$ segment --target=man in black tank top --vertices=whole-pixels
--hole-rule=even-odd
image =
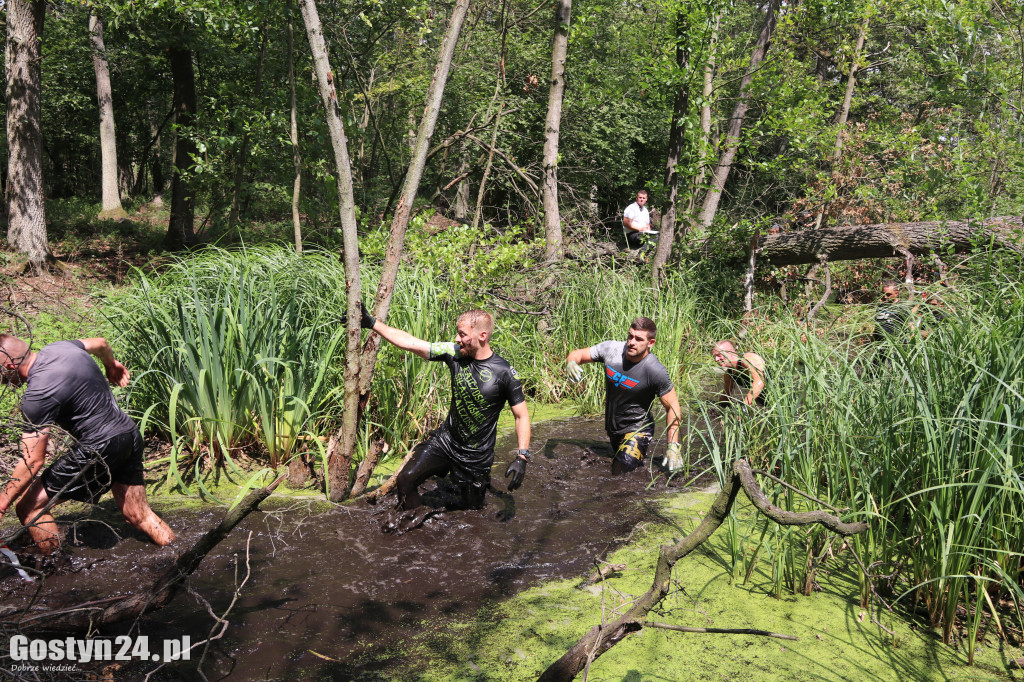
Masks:
[[[489,344],[495,322],[489,313],[478,309],[465,312],[457,319],[457,342],[431,343],[372,318],[363,308],[362,326],[375,332],[397,347],[430,361],[444,362],[451,374],[452,390],[450,410],[446,419],[431,439],[417,446],[415,453],[397,477],[398,496],[403,509],[412,510],[422,503],[417,487],[431,476],[449,474],[459,487],[464,508],[482,509],[493,463],[498,417],[507,401],[513,413],[519,448],[504,477],[513,477],[507,487],[511,492],[521,485],[530,455],[530,420],[521,384],[515,370],[508,362],[493,352]]]
[[[59,502],[70,499],[92,503],[110,489],[126,521],[146,533],[158,545],[170,544],[176,535],[148,505],[143,476],[143,441],[137,425],[118,407],[107,382],[125,388],[131,379],[128,370],[116,360],[108,343],[102,337],[52,343],[34,354],[23,340],[2,333],[0,337],[0,361],[3,383],[14,386],[28,384],[20,403],[25,420],[21,442],[23,454],[0,493],[0,518],[17,499],[16,511],[40,550],[48,553],[57,547],[60,539],[56,522],[46,509],[55,497]],[[35,475],[44,465],[51,424],[59,426],[75,439],[74,447],[62,455],[36,479]],[[91,356],[98,358],[105,367],[106,380],[98,367]]]
[[[750,352],[740,355],[731,341],[723,340],[716,343],[713,349],[713,358],[724,370],[722,400],[726,401],[738,399],[747,406],[764,405],[765,401],[766,375],[765,363],[762,357],[756,353]],[[734,396],[734,389],[738,389],[742,397]]]

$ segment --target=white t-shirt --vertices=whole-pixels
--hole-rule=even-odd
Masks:
[[[650,217],[648,209],[646,207],[640,207],[636,202],[632,202],[625,210],[623,214],[623,218],[628,218],[632,221],[633,229],[637,228],[650,227]]]

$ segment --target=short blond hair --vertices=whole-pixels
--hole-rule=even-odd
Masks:
[[[486,311],[479,309],[474,309],[462,313],[457,320],[457,324],[464,323],[468,324],[475,330],[481,332],[486,332],[489,337],[493,335],[494,325],[494,318],[492,314]]]

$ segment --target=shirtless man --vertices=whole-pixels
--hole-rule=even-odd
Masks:
[[[734,400],[734,386],[742,395],[742,403],[748,406],[763,405],[765,400],[765,362],[758,353],[748,352],[740,355],[731,341],[723,340],[716,343],[713,348],[713,359],[725,370],[721,400],[725,401]]]

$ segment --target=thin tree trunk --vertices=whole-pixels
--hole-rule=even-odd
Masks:
[[[350,158],[333,76],[315,0],[300,0],[300,6],[310,46],[319,90],[325,109],[327,123],[335,158],[347,296],[347,336],[345,362],[342,425],[337,435],[339,446],[328,462],[328,476],[329,496],[332,501],[340,501],[346,498],[349,490],[349,464],[355,447],[358,422],[361,329],[360,324],[361,291],[357,231]]]
[[[469,171],[469,150],[467,141],[463,140],[460,145],[460,160],[458,172],[456,177],[460,178],[456,190],[454,217],[456,221],[466,221],[469,209],[469,198],[470,188],[468,179]]]
[[[709,55],[704,69],[700,120],[701,138],[700,149],[701,161],[696,183],[696,188],[702,187],[707,173],[707,162],[712,124],[712,96],[714,91],[713,82],[716,63],[716,55],[720,22],[720,15],[716,14],[709,41]]]
[[[869,17],[864,17],[857,40],[854,55],[849,71],[843,102],[837,117],[837,131],[836,140],[831,160],[834,169],[841,160],[845,131],[856,83],[856,74],[859,68],[859,61],[864,45],[869,24]],[[823,202],[816,215],[814,228],[820,228],[826,207]]]
[[[233,182],[232,200],[229,212],[228,231],[233,232],[239,218],[242,186],[244,179],[244,170],[247,157],[250,136],[248,130],[243,135],[236,166]],[[268,42],[268,26],[264,25],[262,32],[262,37],[255,76],[254,95],[257,100],[260,96],[262,88],[262,80],[267,42]]]
[[[660,234],[656,251],[652,260],[652,274],[656,286],[660,286],[663,276],[664,268],[671,254],[673,244],[676,221],[679,182],[678,165],[681,158],[685,136],[685,119],[688,115],[690,95],[689,66],[689,23],[687,19],[688,7],[680,6],[676,12],[676,47],[675,54],[677,77],[681,79],[675,93],[666,164],[665,184],[667,192],[663,205],[660,227]]]
[[[297,126],[297,116],[296,87],[294,71],[294,46],[293,23],[289,20],[288,29],[288,74],[290,93],[290,137],[295,175],[293,180],[292,203],[292,211],[295,249],[297,254],[302,254],[302,231],[299,210],[299,204],[301,185],[301,153],[299,145]]]
[[[103,35],[103,21],[97,14],[93,13],[89,19],[89,27],[97,89],[97,97],[99,113],[100,140],[102,171],[102,209],[99,218],[120,218],[125,216],[119,193],[114,112],[112,102],[112,93]]]
[[[171,212],[166,239],[167,246],[173,250],[191,246],[195,241],[194,221],[195,199],[192,186],[188,176],[197,148],[189,133],[197,107],[194,70],[191,50],[177,47],[170,50],[170,59],[174,88],[175,130],[174,165],[172,184]]]
[[[8,247],[28,256],[28,269],[38,272],[54,261],[47,239],[43,191],[41,113],[41,39],[43,34],[45,11],[45,1],[9,0],[7,4],[7,38],[5,60],[7,83],[6,91],[8,163],[7,191]]]
[[[564,257],[563,239],[558,201],[557,176],[557,165],[559,141],[559,132],[565,86],[564,76],[571,11],[571,0],[556,0],[554,19],[555,25],[552,46],[552,65],[545,132],[545,141],[542,164],[543,168],[542,199],[544,213],[546,244],[545,259],[549,261],[560,260]]]
[[[495,103],[498,105],[483,174],[478,190],[474,216],[471,229],[476,230],[480,224],[484,198],[486,190],[486,185],[491,170],[504,107],[504,101],[503,97],[499,100],[503,90],[503,62],[499,66],[499,73],[492,99],[485,114],[485,118],[489,119]]]
[[[378,319],[385,319],[389,310],[404,244],[404,238],[425,165],[430,143],[436,124],[455,50],[468,10],[469,0],[456,0],[441,47],[433,79],[427,93],[424,113],[419,128],[403,189],[392,221],[390,236],[380,281],[376,295],[375,314]],[[367,395],[372,381],[374,367],[381,340],[378,335],[371,335],[364,349],[362,362],[363,370],[360,376],[360,389],[363,396]]]
[[[771,38],[777,23],[777,19],[782,0],[770,0],[766,13],[766,18],[753,49],[748,66],[740,85],[738,99],[729,123],[725,141],[725,148],[712,174],[711,185],[706,194],[699,219],[702,226],[707,227],[713,222],[732,166],[738,149],[742,127],[749,105],[749,86],[768,49]]]

